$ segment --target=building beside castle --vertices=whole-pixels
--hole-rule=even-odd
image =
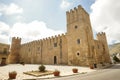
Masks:
[[[111,62],[109,54],[109,50],[108,47],[105,33],[103,32],[97,34],[97,40],[94,40],[93,35],[93,33],[90,21],[89,14],[80,6],[78,6],[78,7],[66,12],[67,22],[67,32],[64,34],[58,35],[53,37],[49,37],[45,39],[36,40],[34,41],[22,44],[21,43],[21,38],[15,37],[12,38],[12,42],[11,46],[10,53],[7,59],[8,61],[8,63],[13,63],[24,62],[30,64],[59,64],[74,65],[83,66],[87,66],[95,64],[104,63],[109,63]]]
[[[8,58],[10,45],[6,44],[0,43],[0,65],[5,65],[6,63],[6,59]]]

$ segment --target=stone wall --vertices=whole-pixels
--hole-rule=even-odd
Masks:
[[[105,62],[104,61],[104,55],[105,57],[103,49],[102,44],[100,41],[96,40],[95,41],[95,63],[98,64]]]
[[[109,50],[107,42],[106,34],[103,32],[97,34],[97,38],[101,43],[102,46],[101,47],[103,50],[104,58],[104,62],[109,63],[111,63],[110,54],[109,55]]]
[[[12,40],[10,51],[10,53],[8,57],[8,63],[12,64],[19,63],[20,55],[19,57],[21,45],[21,38],[15,37],[13,37]]]
[[[1,63],[3,58],[7,60],[9,52],[10,45],[6,44],[0,43],[0,65]],[[6,61],[5,63],[7,63]]]
[[[94,42],[93,39],[93,34],[90,22],[89,15],[81,6],[78,6],[78,8],[74,8],[72,11],[72,9],[66,13],[67,19],[67,33],[68,49],[68,64],[71,65],[77,65],[86,66],[84,65],[88,66],[90,62],[90,59],[92,62],[92,56],[91,58],[92,52],[91,48]]]
[[[27,43],[21,45],[21,52],[20,50],[21,61],[25,62],[26,63],[34,63],[41,64],[39,63],[46,64],[67,64],[67,40],[65,35],[63,34],[61,35],[56,36],[52,37],[54,36],[45,39],[34,41]],[[55,59],[56,56],[56,62],[55,62],[54,58]]]
[[[9,53],[9,51],[10,45],[6,44],[0,43],[0,54],[4,54]]]

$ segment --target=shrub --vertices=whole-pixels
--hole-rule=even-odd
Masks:
[[[40,73],[41,72],[45,72],[45,68],[47,68],[43,65],[40,65],[39,68]]]
[[[118,57],[114,56],[113,59],[115,62],[120,62],[120,59],[119,61]]]

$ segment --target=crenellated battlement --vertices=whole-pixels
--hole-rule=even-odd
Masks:
[[[12,39],[12,43],[21,43],[21,38],[17,37],[13,37]]]
[[[98,34],[97,32],[97,36],[105,36],[105,32],[99,32]]]
[[[71,10],[66,12],[67,20],[67,24],[74,22],[81,19],[85,19],[83,15],[89,16],[89,15],[80,4],[78,7],[74,7],[74,9],[69,9]]]
[[[65,13],[69,14],[76,13],[77,11],[82,10],[89,15],[80,4],[78,7],[74,7],[74,9],[71,9]]]
[[[17,37],[12,37],[13,41],[14,39],[17,40],[21,40],[21,38]]]
[[[41,42],[44,46],[46,44],[53,45],[53,43],[58,43],[60,39],[62,39],[66,38],[66,34],[60,34],[53,36],[41,39],[37,40],[36,40],[22,44],[22,46],[31,46],[31,44],[41,44]]]
[[[106,36],[105,32],[100,32],[98,33],[97,34],[97,39],[101,41],[106,41]]]

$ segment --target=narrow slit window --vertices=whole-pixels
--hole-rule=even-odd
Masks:
[[[77,44],[80,44],[80,39],[77,39]]]

